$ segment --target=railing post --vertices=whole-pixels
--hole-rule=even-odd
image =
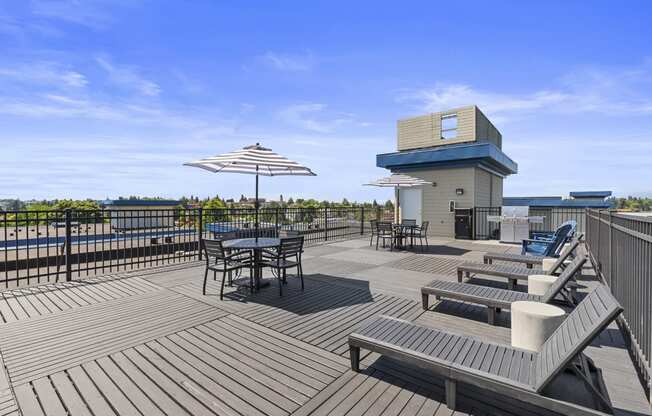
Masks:
[[[601,260],[600,251],[599,247],[601,247],[601,236],[602,210],[598,208],[597,213],[597,243],[596,248],[597,252],[597,256],[596,260],[599,274],[600,273],[602,273],[602,267]]]
[[[361,206],[361,220],[360,235],[364,235],[364,229],[365,217],[364,206]]]
[[[611,292],[615,295],[616,291],[617,282],[615,276],[613,272],[614,268],[614,263],[615,263],[613,255],[613,227],[612,220],[613,222],[612,213],[609,209],[607,212],[609,216],[609,244],[608,248],[609,268],[609,279]]]
[[[324,225],[325,241],[328,241],[328,207],[324,207]]]
[[[70,208],[66,208],[64,212],[65,212],[65,238],[64,242],[65,252],[64,254],[65,258],[65,264],[66,266],[65,271],[66,281],[72,281],[72,261],[71,238],[71,228],[72,226],[71,221],[72,217]]]
[[[278,207],[276,207],[275,212],[275,228],[276,236],[277,238],[280,234],[279,225],[279,218],[280,208]]]
[[[201,207],[199,208],[198,209],[198,216],[199,214],[198,226],[199,230],[198,231],[198,259],[202,261],[202,251],[203,229],[203,208]]]

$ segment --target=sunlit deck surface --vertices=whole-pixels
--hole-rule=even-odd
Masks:
[[[550,415],[551,411],[462,385],[458,389],[458,410],[452,413],[443,402],[443,381],[427,372],[374,354],[364,356],[361,374],[350,371],[346,336],[364,319],[381,313],[444,329],[506,343],[510,343],[509,312],[499,314],[499,326],[488,326],[485,308],[453,301],[434,302],[428,312],[421,309],[419,287],[436,277],[456,280],[455,267],[463,261],[481,261],[485,251],[519,251],[512,245],[432,239],[427,253],[376,251],[368,246],[368,240],[349,240],[307,248],[304,258],[306,291],[299,290],[298,279],[291,278],[282,298],[275,283],[255,294],[232,288],[223,302],[219,300],[219,282],[210,282],[207,297],[200,294],[204,263],[196,262],[0,293],[0,350],[6,371],[0,375],[0,414],[49,415],[103,415],[107,414],[178,415],[438,415],[465,414]],[[652,414],[617,326],[612,325],[585,351],[601,369],[616,415],[645,415]],[[555,391],[581,403],[589,397],[581,383],[569,385],[569,380],[558,380]],[[580,281],[584,291],[596,284],[588,267]]]

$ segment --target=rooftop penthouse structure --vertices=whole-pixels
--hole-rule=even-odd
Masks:
[[[377,165],[396,173],[403,173],[428,181],[432,185],[400,191],[401,218],[417,219],[418,222],[429,221],[432,235],[450,237],[456,236],[456,216],[470,215],[470,210],[476,207],[500,207],[503,203],[503,181],[507,176],[518,173],[518,165],[502,151],[503,136],[477,106],[473,105],[400,120],[397,124],[397,152],[377,154]],[[472,220],[468,219],[466,230],[470,233]]]

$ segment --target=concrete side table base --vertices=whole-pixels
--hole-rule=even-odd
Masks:
[[[552,269],[553,265],[557,262],[558,259],[554,258],[544,258],[542,261],[542,268],[543,272],[548,272]]]
[[[531,294],[542,296],[546,293],[550,286],[552,286],[558,277],[549,275],[528,275],[528,293]]]
[[[518,301],[511,304],[511,343],[513,347],[518,348],[525,349],[538,352],[547,339],[557,328],[564,319],[565,315],[564,310],[558,307],[544,303],[525,301]]]

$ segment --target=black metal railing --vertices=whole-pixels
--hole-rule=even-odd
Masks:
[[[585,208],[542,207],[529,207],[529,216],[544,216],[543,223],[530,223],[529,228],[530,232],[551,232],[564,222],[570,220],[575,220],[577,223],[577,232],[585,232],[586,228],[586,223]],[[473,211],[474,235],[474,239],[500,239],[500,223],[489,221],[488,216],[501,216],[501,207],[475,207]]]
[[[473,239],[478,240],[498,240],[500,237],[500,223],[489,221],[489,216],[497,216],[501,215],[501,207],[477,207],[473,209]]]
[[[201,259],[200,239],[213,237],[242,238],[255,236],[254,210],[249,208],[227,209],[197,209],[70,210],[28,211],[0,211],[0,286],[6,288],[56,281],[71,280],[89,276]],[[369,220],[391,217],[384,208],[332,207],[328,208],[264,208],[259,210],[259,236],[279,237],[303,234],[307,245],[351,238],[370,232]]]
[[[608,210],[589,209],[586,214],[586,243],[592,263],[600,278],[609,287],[624,309],[620,324],[628,336],[630,349],[647,387],[649,395],[650,389],[652,354],[652,216],[646,216],[612,212]]]
[[[552,232],[560,225],[566,221],[573,220],[577,222],[577,227],[576,232],[580,233],[584,233],[586,229],[586,208],[560,207],[530,207],[529,212],[529,216],[540,216],[544,217],[543,222],[539,224],[535,223],[530,223],[530,231],[543,232]]]

